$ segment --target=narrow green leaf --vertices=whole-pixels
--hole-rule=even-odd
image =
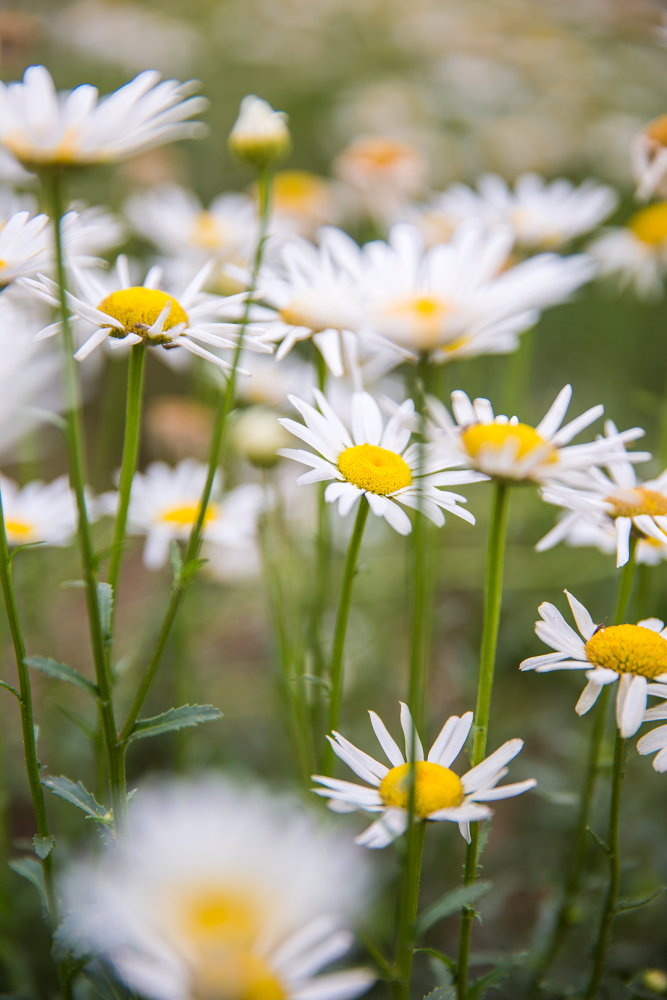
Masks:
[[[48,905],[42,867],[40,862],[35,858],[30,856],[17,859],[13,859],[8,862],[8,866],[17,874],[26,879],[34,885],[38,891],[44,908],[48,910]]]
[[[55,838],[51,835],[44,837],[36,834],[33,838],[33,844],[35,852],[40,859],[43,860],[48,856],[55,845]]]
[[[417,932],[419,936],[440,920],[453,914],[464,907],[471,906],[475,901],[488,892],[492,885],[492,881],[480,880],[468,886],[461,886],[446,894],[428,908],[417,919]]]
[[[434,948],[416,948],[414,952],[424,953],[444,964],[450,971],[455,972],[457,967],[457,962],[444,953]]]
[[[184,565],[181,574],[179,578],[179,582],[188,583],[200,568],[205,565],[208,560],[206,559],[193,559]]]
[[[203,722],[212,721],[222,718],[222,713],[211,705],[199,706],[184,705],[167,711],[158,716],[139,721],[135,725],[133,730],[126,742],[157,735],[197,725]]]
[[[619,903],[616,908],[616,913],[622,913],[638,909],[652,902],[667,890],[667,886],[663,886],[658,889],[649,895],[635,900],[629,899],[619,901]]]
[[[113,590],[110,584],[102,582],[97,582],[97,588],[98,606],[99,610],[101,627],[105,640],[110,639],[110,627],[113,597]]]
[[[93,795],[79,782],[75,783],[63,776],[57,777],[45,776],[40,779],[42,784],[55,794],[81,809],[90,817],[97,821],[105,823],[109,823],[109,815],[106,809],[96,801]]]
[[[612,856],[612,852],[607,843],[594,832],[591,827],[587,827],[586,829],[597,845],[601,848],[608,858]]]
[[[67,665],[46,657],[34,656],[25,660],[26,665],[42,672],[49,676],[72,684],[97,699],[97,689],[95,685],[76,670]]]
[[[10,692],[20,701],[21,699],[20,693],[13,687],[9,684],[3,681],[0,681],[0,686],[6,689]]]
[[[528,956],[528,952],[521,952],[502,958],[494,969],[486,975],[479,978],[472,983],[468,992],[468,1000],[477,1000],[485,991],[498,985],[501,981],[507,977],[512,969],[523,964]]]
[[[45,703],[54,708],[58,711],[74,725],[89,739],[94,742],[97,737],[97,732],[94,726],[84,717],[78,713],[71,710],[54,699],[48,698]]]
[[[44,545],[45,543],[41,541],[37,542],[27,543],[18,546],[11,551],[7,563],[8,567],[11,567],[15,556],[20,552],[32,547]]]

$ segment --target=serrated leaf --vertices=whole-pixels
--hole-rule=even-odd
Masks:
[[[108,811],[96,801],[93,795],[79,782],[75,783],[63,776],[57,777],[45,776],[40,779],[42,784],[55,794],[81,809],[90,817],[100,822],[109,822],[109,817]]]
[[[471,985],[468,992],[468,1000],[476,1000],[488,989],[492,988],[497,985],[508,976],[512,968],[523,964],[528,956],[528,952],[523,952],[506,956],[500,960],[495,968],[490,972],[484,976],[474,981]]]
[[[95,685],[76,670],[67,665],[47,657],[33,656],[25,660],[26,665],[42,672],[53,678],[68,682],[96,698],[98,693]]]
[[[185,564],[179,578],[179,582],[188,583],[200,568],[208,562],[208,559],[203,558],[201,559],[194,559]]]
[[[100,623],[105,641],[110,638],[110,628],[113,598],[113,589],[110,584],[102,582],[97,582],[97,594]]]
[[[158,716],[136,722],[132,732],[126,742],[148,737],[154,736],[188,727],[195,726],[203,722],[212,721],[222,718],[222,713],[211,705],[199,706],[184,705],[178,708],[173,708]]]
[[[33,884],[38,891],[44,908],[48,910],[48,904],[42,868],[41,864],[35,857],[25,857],[17,859],[13,859],[8,862],[10,869]]]
[[[487,880],[480,880],[468,886],[461,886],[446,894],[428,908],[417,919],[417,932],[419,936],[440,920],[453,914],[465,907],[470,906],[490,889],[493,883]]]
[[[453,986],[449,986],[445,987],[438,987],[425,996],[423,1000],[456,1000],[457,992],[456,988]]]
[[[40,859],[43,860],[48,856],[54,847],[56,842],[54,837],[51,835],[44,837],[36,834],[33,838],[33,844],[35,852]]]

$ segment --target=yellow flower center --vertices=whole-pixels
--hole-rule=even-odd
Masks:
[[[423,819],[439,809],[458,807],[464,799],[464,791],[459,777],[449,769],[431,762],[417,761],[415,765],[415,813]],[[379,785],[379,792],[385,806],[408,809],[409,804],[411,764],[408,763],[392,768]]]
[[[445,324],[451,310],[447,301],[436,296],[424,295],[413,295],[390,302],[385,309],[383,318],[388,330],[395,330],[395,334],[400,340],[408,342],[420,350],[432,350],[447,334]]]
[[[218,250],[224,241],[224,233],[216,217],[210,211],[203,211],[198,215],[193,227],[190,237],[191,242],[195,245],[203,249],[210,250]]]
[[[650,245],[656,245],[662,243],[667,237],[667,202],[660,202],[644,207],[632,216],[628,223],[629,227],[640,241]]]
[[[321,203],[328,201],[329,193],[327,182],[316,175],[306,171],[294,170],[286,170],[275,173],[273,181],[273,202],[275,210],[287,212],[306,212],[315,207],[320,207]]]
[[[257,932],[257,916],[255,910],[242,893],[226,892],[215,890],[204,890],[191,898],[185,906],[186,917],[185,926],[195,941],[205,943],[213,940],[238,946],[252,943]]]
[[[496,423],[484,424],[478,423],[465,428],[461,435],[461,440],[466,450],[471,457],[477,457],[482,451],[487,453],[501,450],[511,441],[515,450],[515,458],[519,460],[535,450],[539,450],[543,453],[542,462],[555,462],[557,458],[557,450],[533,428],[522,423],[515,425]]]
[[[631,518],[641,515],[647,515],[652,517],[667,515],[667,498],[660,492],[639,487],[623,491],[620,491],[605,498],[607,502],[613,505],[613,510],[610,515],[614,518],[623,517]]]
[[[586,642],[586,651],[588,660],[595,665],[611,669],[620,673],[630,673],[643,676],[650,679],[667,673],[667,641],[658,633],[640,625],[625,624],[601,629]]]
[[[374,445],[364,444],[346,449],[339,457],[338,468],[347,481],[364,490],[381,495],[387,495],[412,484],[412,474],[405,460],[396,453]]]
[[[165,307],[169,303],[171,307],[162,329],[166,331],[181,323],[188,324],[188,316],[176,299],[162,291],[141,287],[132,287],[111,293],[97,307],[100,311],[117,320],[123,325],[123,331],[111,328],[111,336],[122,337],[130,333],[145,334],[148,328],[154,324]],[[150,338],[151,344],[171,343],[171,337],[160,334]]]
[[[5,528],[8,540],[10,542],[14,541],[25,542],[28,537],[33,534],[34,526],[23,521],[8,519],[5,523]]]
[[[252,954],[228,952],[207,954],[196,970],[192,993],[193,1000],[287,1000],[285,990],[272,971],[261,959]]]
[[[159,520],[180,527],[188,527],[193,524],[199,511],[199,503],[194,503],[171,508],[167,508],[161,512]],[[204,524],[207,524],[217,516],[217,508],[215,504],[209,504],[204,517]]]

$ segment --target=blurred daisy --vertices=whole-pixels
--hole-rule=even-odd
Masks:
[[[656,753],[652,766],[656,771],[661,773],[667,771],[667,725],[663,725],[647,733],[638,740],[637,749],[641,755]],[[642,721],[653,721],[667,718],[667,708],[664,703],[662,706],[647,710]],[[656,690],[648,693],[656,694]],[[655,684],[656,688],[661,686]]]
[[[109,337],[118,344],[133,345],[144,341],[151,347],[161,346],[167,350],[180,347],[229,371],[232,365],[199,346],[199,341],[218,348],[235,349],[239,324],[214,321],[237,309],[240,302],[245,301],[245,293],[225,298],[202,293],[202,289],[210,275],[213,262],[205,266],[177,297],[159,289],[162,277],[162,269],[154,267],[148,273],[143,286],[132,286],[127,258],[122,255],[117,259],[114,277],[110,278],[104,273],[72,268],[77,295],[67,292],[67,301],[76,319],[94,324],[97,328],[74,355],[80,362]],[[22,284],[44,301],[57,308],[59,303],[59,286],[41,274],[37,280],[23,279]],[[246,329],[244,344],[248,350],[271,351],[259,342],[250,327]],[[58,322],[43,329],[38,336],[42,339],[56,334],[61,327]],[[244,370],[238,368],[239,374],[248,375]],[[235,339],[220,336],[222,332]]]
[[[641,209],[633,215],[625,226],[608,229],[587,248],[597,262],[599,277],[613,276],[617,278],[622,287],[633,286],[637,295],[643,299],[659,298],[663,293],[663,284],[667,268],[667,202],[657,202]]]
[[[593,467],[583,473],[575,484],[577,488],[570,486],[551,485],[541,492],[545,501],[562,507],[570,511],[536,546],[537,551],[547,550],[569,536],[572,530],[583,523],[591,526],[606,537],[612,535],[619,568],[628,562],[630,537],[633,530],[644,540],[651,540],[659,562],[661,548],[667,559],[667,469],[655,480],[639,482],[613,422],[607,421],[605,425],[606,440],[616,440],[615,455],[608,463],[608,476],[598,468]],[[645,555],[643,561],[652,561]],[[651,456],[645,453],[646,461]]]
[[[482,803],[518,795],[537,785],[534,779],[496,788],[498,781],[507,774],[506,766],[522,749],[524,741],[517,739],[508,741],[478,765],[460,777],[450,769],[465,743],[473,721],[473,713],[448,718],[425,761],[422,744],[414,731],[412,718],[407,705],[401,702],[401,724],[405,738],[405,757],[375,712],[369,712],[374,732],[392,767],[387,767],[361,751],[335,731],[328,739],[336,755],[372,788],[337,779],[316,775],[312,778],[324,787],[312,791],[329,799],[329,807],[338,812],[362,811],[383,814],[370,827],[355,839],[356,843],[372,848],[384,848],[403,833],[408,825],[409,786],[413,759],[415,779],[415,818],[420,821],[456,821],[464,838],[469,841],[469,823],[483,820],[492,815],[490,808]],[[414,759],[411,749],[414,744]]]
[[[33,481],[21,488],[12,480],[0,476],[0,485],[7,540],[10,547],[25,544],[40,542],[56,546],[67,546],[76,532],[78,519],[75,497],[69,486],[68,476],[62,476],[47,484],[41,481]]]
[[[187,540],[197,517],[208,472],[207,465],[192,459],[184,459],[174,468],[161,461],[150,463],[144,473],[136,473],[133,481],[128,516],[128,532],[146,535],[143,557],[144,565],[153,571],[162,568],[168,560],[171,539]],[[259,486],[251,484],[242,485],[221,496],[221,478],[216,475],[209,504],[204,518],[203,538],[208,542],[228,548],[244,548],[255,533],[258,515],[262,507],[262,491]],[[108,493],[101,498],[106,513],[115,514],[118,494]]]
[[[520,664],[520,669],[547,672],[561,669],[572,670],[585,670],[588,683],[576,705],[577,714],[584,715],[594,705],[604,685],[619,681],[616,704],[616,718],[621,737],[626,738],[633,736],[641,725],[647,705],[648,693],[667,698],[667,632],[662,621],[654,618],[644,620],[634,625],[596,626],[586,608],[565,590],[576,623],[584,642],[565,621],[560,612],[551,603],[543,603],[538,610],[542,620],[536,623],[535,630],[540,639],[556,651],[528,658]]]
[[[561,540],[570,547],[589,547],[596,548],[603,554],[617,556],[617,536],[613,522],[605,518],[606,527],[582,517],[578,517],[564,527]],[[652,538],[643,536],[637,539],[634,558],[637,565],[656,565],[663,561],[667,560],[667,545]],[[566,514],[553,530],[557,531],[561,524],[570,517]],[[553,546],[549,545],[543,546],[540,541],[538,552]]]
[[[428,434],[452,464],[464,464],[496,478],[520,482],[545,482],[567,479],[573,472],[617,459],[619,444],[634,440],[644,435],[642,428],[635,428],[587,443],[567,447],[574,437],[602,415],[603,405],[593,407],[565,425],[561,426],[571,399],[572,389],[568,384],[561,391],[541,422],[535,427],[519,422],[518,417],[496,416],[489,400],[482,398],[471,401],[463,391],[458,390],[452,393],[453,420],[446,408],[436,398],[429,399],[429,411],[433,421]],[[627,461],[647,461],[651,456],[646,453],[627,454]]]
[[[130,805],[131,844],[86,864],[80,862],[70,868],[63,886],[68,913],[58,938],[78,954],[91,951],[104,957],[131,990],[151,1000],[181,1000],[185,997],[280,1000],[348,1000],[365,992],[377,977],[368,969],[354,969],[318,975],[321,969],[343,957],[353,943],[353,935],[344,927],[349,911],[363,908],[369,876],[361,858],[337,838],[325,833],[292,801],[273,797],[259,788],[239,788],[217,777],[206,780],[175,782],[142,789]]]
[[[630,151],[633,177],[637,185],[637,197],[642,200],[646,200],[656,192],[662,196],[667,196],[667,186],[665,180],[667,173],[667,115],[662,115],[649,123],[639,135],[633,140]]]
[[[311,172],[300,170],[283,170],[275,173],[273,179],[271,229],[278,234],[293,234],[312,239],[321,226],[335,223],[339,214],[334,188],[330,181]]]
[[[181,84],[173,80],[160,82],[160,74],[154,71],[146,71],[112,94],[100,99],[96,87],[82,85],[69,92],[57,93],[51,76],[45,66],[32,66],[26,69],[22,83],[0,84],[0,142],[25,168],[37,170],[53,167],[78,167],[121,160],[153,147],[180,139],[201,135],[202,125],[185,120],[205,109],[207,102],[202,98],[188,97],[194,84]]]
[[[336,414],[325,396],[318,389],[312,389],[320,411],[292,395],[289,399],[303,417],[306,426],[282,417],[279,422],[291,433],[315,449],[315,453],[297,449],[280,449],[279,454],[311,467],[312,471],[301,476],[297,483],[305,484],[335,479],[325,490],[325,500],[330,503],[338,502],[339,513],[345,517],[360,498],[365,497],[374,515],[384,518],[399,533],[405,535],[411,532],[411,521],[400,505],[420,511],[438,526],[445,524],[442,508],[474,524],[474,516],[456,504],[468,502],[461,495],[440,490],[435,487],[475,482],[487,478],[475,472],[448,472],[443,470],[462,463],[445,457],[431,446],[409,445],[411,431],[406,427],[414,418],[414,404],[412,400],[405,401],[384,428],[381,413],[375,400],[367,393],[354,393],[351,412],[352,436]]]
[[[426,181],[428,166],[424,157],[415,146],[403,140],[385,136],[371,135],[358,137],[339,155],[334,165],[335,172],[358,196],[366,210],[380,222],[390,222],[405,215],[410,201],[423,191]]]

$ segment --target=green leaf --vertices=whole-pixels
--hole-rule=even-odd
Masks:
[[[414,948],[415,952],[424,953],[444,964],[450,971],[455,972],[457,968],[457,962],[444,953],[434,948]]]
[[[449,986],[445,987],[438,987],[424,997],[424,1000],[456,1000],[457,992],[456,988],[453,986]]]
[[[158,716],[136,722],[132,732],[126,742],[157,735],[197,725],[203,722],[212,721],[222,718],[222,713],[211,705],[197,706],[184,705],[178,708],[173,708]]]
[[[170,542],[170,558],[174,575],[174,582],[177,583],[180,579],[183,568],[183,562],[180,547],[175,539]]]
[[[106,824],[110,823],[110,817],[108,811],[96,801],[93,795],[79,782],[75,783],[63,776],[57,777],[45,776],[40,779],[42,784],[55,794],[81,809],[89,817]]]
[[[13,859],[8,862],[10,869],[30,882],[37,888],[44,908],[48,910],[48,904],[42,868],[41,864],[36,858],[27,856],[19,859]]]
[[[507,977],[512,969],[523,964],[528,956],[528,952],[522,952],[507,956],[501,959],[493,970],[484,976],[479,978],[472,983],[468,992],[468,1000],[477,1000],[485,991],[498,985],[501,981]]]
[[[113,599],[113,589],[110,584],[102,582],[97,582],[97,596],[101,627],[105,641],[108,641],[110,637],[110,627]]]
[[[616,908],[616,913],[618,914],[638,909],[652,902],[667,890],[667,886],[663,886],[658,889],[649,895],[635,900],[629,899],[619,901],[619,903]]]
[[[611,850],[605,841],[600,838],[592,829],[591,827],[586,827],[586,829],[597,845],[601,848],[608,858],[611,858],[613,852]]]
[[[45,543],[41,541],[37,542],[27,543],[18,546],[11,551],[7,562],[7,566],[11,568],[13,561],[14,557],[20,552],[32,547],[44,545]]]
[[[55,838],[51,835],[44,837],[36,834],[33,838],[33,844],[35,852],[40,859],[43,860],[48,856],[55,845]]]
[[[72,684],[95,698],[98,694],[96,686],[76,670],[64,664],[50,658],[39,656],[33,656],[25,660],[26,665],[42,672],[49,676]]]
[[[12,693],[19,701],[21,701],[21,697],[19,692],[13,687],[9,684],[5,682],[0,680],[0,686],[6,689]]]
[[[179,582],[185,584],[189,583],[192,578],[200,568],[204,566],[209,560],[204,558],[202,559],[197,559],[191,560],[184,565],[182,572],[179,578]]]
[[[417,919],[417,932],[419,936],[440,920],[453,914],[465,907],[471,906],[475,901],[488,892],[493,883],[487,880],[480,880],[468,886],[461,886],[446,894],[428,908]]]

